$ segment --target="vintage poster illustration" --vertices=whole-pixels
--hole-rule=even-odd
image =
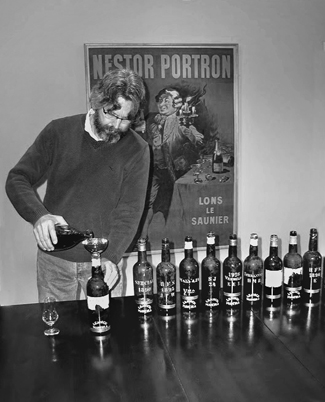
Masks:
[[[130,68],[143,77],[148,93],[148,100],[142,123],[134,128],[150,145],[153,159],[146,209],[138,235],[147,236],[150,251],[160,250],[162,237],[168,237],[173,249],[183,249],[185,236],[192,236],[196,248],[205,247],[207,233],[212,230],[216,235],[217,247],[227,246],[229,235],[236,232],[237,152],[237,142],[238,52],[237,45],[147,45],[85,44],[86,86],[87,100],[92,87],[108,70],[118,68]]]

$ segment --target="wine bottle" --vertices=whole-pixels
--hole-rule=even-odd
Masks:
[[[162,243],[161,262],[157,266],[156,270],[157,276],[157,291],[158,307],[160,312],[167,315],[175,314],[176,300],[176,269],[175,265],[170,262],[170,246],[168,238],[162,239]]]
[[[153,270],[152,265],[148,262],[147,258],[146,247],[146,238],[140,238],[137,243],[138,249],[138,261],[134,264],[133,269],[133,279],[135,300],[137,305],[137,310],[139,314],[144,315],[152,313],[153,293]]]
[[[316,228],[310,229],[309,248],[303,256],[303,303],[312,305],[316,304],[320,301],[321,279],[321,271],[322,257],[318,250],[318,233]]]
[[[219,141],[217,138],[215,142],[215,147],[213,155],[212,166],[212,172],[215,173],[222,173],[223,171],[223,158],[219,145]]]
[[[226,309],[232,309],[240,306],[241,302],[242,276],[242,264],[241,260],[237,256],[237,234],[233,234],[229,236],[229,246],[228,257],[224,260],[223,265],[223,294],[224,298],[223,302]]]
[[[181,306],[183,310],[190,311],[196,310],[198,306],[199,290],[199,265],[197,261],[193,258],[193,244],[192,237],[188,236],[185,238],[184,255],[184,259],[181,261],[179,266],[180,284]]]
[[[282,290],[283,278],[283,264],[281,259],[278,255],[278,236],[274,233],[270,238],[270,247],[269,256],[265,259],[264,264],[264,295],[265,309],[270,312],[280,309],[281,303]]]
[[[55,251],[60,251],[72,248],[84,240],[89,238],[93,238],[94,234],[91,230],[81,231],[75,229],[68,225],[56,224],[55,229],[57,237],[57,242],[54,246]]]
[[[206,308],[211,309],[215,309],[219,307],[220,303],[220,261],[216,258],[215,253],[215,235],[213,232],[209,232],[207,236],[206,257],[202,260],[201,264],[202,272],[202,296],[203,304]]]
[[[283,260],[284,270],[283,280],[284,284],[284,292],[285,300],[289,302],[300,303],[301,299],[302,283],[302,274],[303,270],[302,265],[302,256],[298,253],[297,238],[297,231],[290,231],[289,248],[288,253],[285,255]]]
[[[104,275],[101,266],[100,253],[94,252],[92,254],[92,274],[87,283],[87,302],[90,325],[90,330],[96,334],[105,334],[110,330],[109,309],[109,288],[107,284],[104,280]]]
[[[250,241],[249,254],[244,261],[244,302],[252,306],[257,305],[261,302],[262,294],[263,263],[263,261],[258,255],[258,236],[256,233],[252,233],[250,237]]]

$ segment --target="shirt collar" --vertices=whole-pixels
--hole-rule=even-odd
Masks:
[[[99,139],[93,130],[92,127],[90,120],[90,116],[94,115],[95,111],[91,108],[88,112],[86,116],[84,130],[89,133],[90,136],[97,141],[101,141],[103,140]]]

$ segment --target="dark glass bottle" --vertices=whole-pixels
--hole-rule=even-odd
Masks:
[[[281,259],[278,255],[278,236],[274,233],[270,238],[270,247],[269,256],[265,259],[264,264],[264,297],[265,309],[270,312],[272,311],[279,310],[281,305],[282,290],[283,278],[283,264]]]
[[[170,246],[168,237],[167,238],[162,239],[162,245],[161,262],[157,266],[156,270],[157,276],[157,295],[159,312],[164,314],[169,315],[175,314],[176,300],[176,269],[175,265],[170,262]]]
[[[237,234],[233,234],[229,236],[229,248],[228,257],[224,260],[223,265],[223,304],[226,309],[232,309],[240,306],[241,302],[242,276],[242,262],[237,256]]]
[[[298,253],[297,236],[297,231],[290,231],[289,252],[285,255],[283,260],[284,272],[283,278],[284,286],[284,296],[286,301],[296,303],[300,303],[301,299],[302,283],[302,256]]]
[[[250,241],[249,254],[244,261],[244,302],[248,305],[254,306],[260,304],[262,297],[262,290],[263,268],[263,261],[258,255],[258,236],[256,233],[252,233],[250,237]]]
[[[68,225],[56,224],[55,227],[58,242],[54,244],[54,248],[56,251],[60,251],[72,248],[84,240],[90,238],[94,238],[94,234],[91,230],[81,231],[77,230]]]
[[[206,257],[202,260],[201,264],[202,272],[202,299],[204,307],[208,309],[215,309],[219,307],[220,303],[220,261],[216,258],[215,253],[215,235],[213,232],[209,232],[207,236]]]
[[[100,254],[95,252],[92,255],[92,275],[87,284],[87,301],[90,329],[94,334],[105,334],[110,330],[109,309],[109,288],[105,281],[101,265]]]
[[[318,250],[318,233],[316,228],[310,229],[309,248],[303,256],[303,303],[312,305],[316,304],[320,301],[321,279],[321,271],[322,257]]]
[[[217,138],[215,142],[215,147],[212,160],[212,172],[215,173],[222,173],[223,171],[223,158],[219,145],[219,141]]]
[[[188,236],[185,238],[184,255],[185,258],[181,261],[179,266],[180,284],[181,306],[183,310],[191,311],[196,310],[198,306],[199,290],[199,265],[197,261],[193,258],[193,244],[192,237]]]
[[[138,261],[134,264],[133,269],[133,275],[134,291],[135,299],[137,306],[138,313],[146,315],[152,313],[153,293],[153,270],[152,265],[148,262],[147,258],[146,247],[146,238],[140,238],[137,243],[138,247]]]

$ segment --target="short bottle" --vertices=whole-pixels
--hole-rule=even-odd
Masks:
[[[193,311],[198,308],[199,290],[199,265],[197,261],[193,258],[193,242],[192,237],[188,236],[185,238],[184,253],[184,259],[180,262],[179,269],[180,280],[180,284],[181,306],[183,310],[188,311]]]
[[[224,168],[223,167],[223,157],[220,148],[218,139],[216,139],[215,143],[215,147],[212,160],[212,172],[215,173],[222,173]]]
[[[262,295],[263,265],[263,261],[258,255],[258,236],[256,233],[252,233],[250,237],[250,241],[249,254],[244,261],[244,302],[249,305],[254,306],[260,304],[262,299]]]
[[[110,332],[109,302],[109,288],[107,284],[104,280],[104,276],[101,266],[100,253],[93,252],[92,255],[92,274],[87,283],[87,301],[90,330],[95,334],[101,335]]]
[[[162,239],[162,243],[161,262],[157,266],[156,270],[157,278],[157,295],[158,309],[161,314],[166,315],[171,315],[175,314],[176,302],[176,268],[174,264],[170,260],[170,246],[168,238]]]
[[[55,251],[60,251],[72,248],[84,240],[94,237],[94,233],[90,230],[82,231],[75,229],[69,225],[56,224],[55,229],[57,237],[57,242],[54,246]]]
[[[297,231],[290,231],[289,248],[288,253],[284,256],[283,260],[284,272],[283,276],[284,288],[284,297],[287,302],[297,304],[295,303],[300,303],[301,299],[302,287],[302,276],[303,272],[302,263],[302,257],[298,252],[297,235]]]
[[[207,236],[206,257],[202,260],[201,264],[202,276],[202,298],[203,306],[207,309],[217,309],[220,305],[220,261],[216,258],[215,253],[215,235],[213,232],[209,232]]]
[[[229,246],[228,257],[224,260],[223,265],[223,304],[226,309],[236,309],[240,306],[241,302],[242,278],[242,261],[238,258],[237,253],[237,234],[233,234],[229,236]]]
[[[269,256],[265,259],[264,264],[264,306],[267,311],[273,312],[280,309],[281,303],[283,279],[283,264],[281,259],[278,255],[278,237],[276,234],[272,234],[270,238],[270,245]]]
[[[153,270],[152,266],[147,259],[146,246],[146,238],[140,238],[137,243],[138,249],[138,261],[134,264],[133,269],[133,277],[134,289],[135,301],[137,305],[137,310],[139,314],[143,315],[152,314],[153,294]]]
[[[312,305],[316,304],[320,301],[321,281],[321,271],[322,257],[318,250],[318,233],[316,228],[310,229],[309,248],[303,256],[303,301],[305,304]]]

